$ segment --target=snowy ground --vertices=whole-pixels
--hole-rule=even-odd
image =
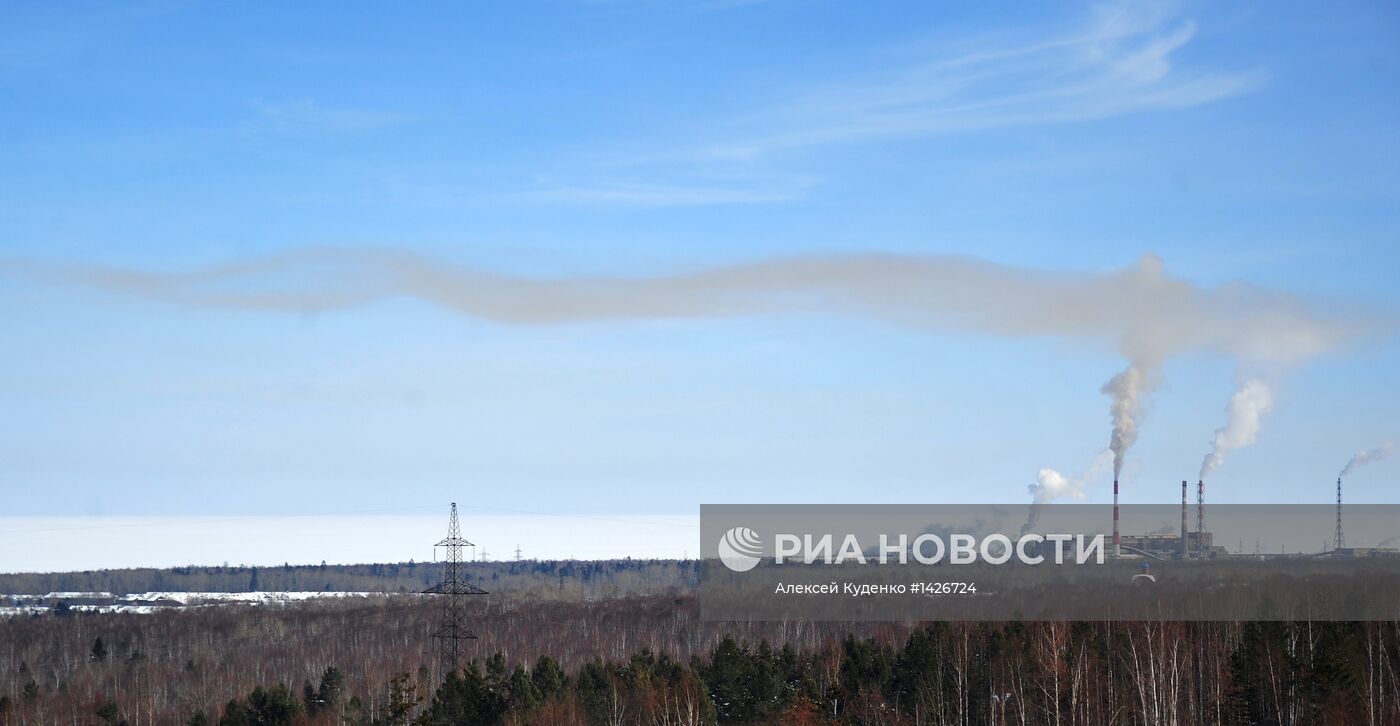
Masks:
[[[70,610],[78,612],[91,612],[152,613],[166,608],[227,605],[281,605],[323,599],[384,597],[387,593],[371,592],[146,592],[118,596],[108,593],[55,592],[44,595],[16,595],[0,596],[0,600],[8,601],[12,605],[0,606],[0,617],[25,616],[48,613],[61,602],[67,604]]]

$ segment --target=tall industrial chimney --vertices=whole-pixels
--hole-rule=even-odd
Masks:
[[[1181,493],[1181,521],[1179,550],[1181,559],[1184,560],[1188,558],[1187,539],[1188,532],[1187,527],[1187,507],[1188,483],[1183,479]]]
[[[1344,547],[1344,538],[1342,524],[1342,481],[1340,477],[1337,480],[1336,502],[1337,500],[1336,521],[1334,549],[1339,550]]]
[[[1197,521],[1197,546],[1198,556],[1202,559],[1206,559],[1205,540],[1204,535],[1205,531],[1204,506],[1204,485],[1203,480],[1198,480],[1198,498]]]
[[[1119,525],[1119,481],[1115,479],[1113,485],[1113,554],[1115,559],[1121,557]]]

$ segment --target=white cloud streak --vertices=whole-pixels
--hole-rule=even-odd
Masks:
[[[815,184],[809,180],[782,189],[745,183],[743,174],[788,163],[779,159],[797,152],[847,145],[1017,127],[1082,123],[1138,113],[1187,109],[1247,93],[1265,84],[1266,76],[1258,70],[1226,70],[1192,67],[1179,58],[1198,33],[1194,20],[1175,18],[1160,3],[1122,3],[1097,9],[1081,29],[1024,43],[942,57],[930,56],[903,67],[857,75],[816,88],[769,107],[710,123],[726,133],[697,143],[671,143],[664,152],[639,156],[630,164],[633,181],[614,179],[610,184],[653,186],[656,179],[668,179],[666,195],[648,195],[648,204],[743,203],[786,200],[802,196]],[[591,198],[603,204],[615,203],[620,195],[610,185],[566,184],[567,194],[547,194],[570,202]],[[694,175],[696,169],[720,170],[734,175],[733,190],[724,194]]]
[[[735,179],[724,181],[678,183],[596,182],[550,186],[521,192],[485,195],[484,199],[490,201],[555,203],[565,205],[585,205],[605,207],[638,208],[704,206],[740,204],[776,203],[799,199],[813,184],[809,181],[788,176],[761,180]]]
[[[1134,4],[1100,10],[1082,32],[1002,49],[928,60],[888,74],[850,81],[818,91],[757,117],[777,128],[715,148],[716,153],[747,157],[794,148],[889,138],[924,136],[1015,126],[1082,122],[1141,112],[1192,107],[1246,93],[1264,84],[1265,76],[1257,71],[1228,71],[1186,68],[1175,58],[1195,37],[1198,29],[1192,20],[1173,20],[1156,5]]]
[[[256,101],[251,105],[261,121],[256,129],[283,134],[304,134],[361,132],[404,123],[409,118],[401,114],[375,110],[325,106],[314,100],[305,98],[279,102]]]

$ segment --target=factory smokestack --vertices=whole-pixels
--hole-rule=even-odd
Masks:
[[[1206,555],[1204,541],[1205,524],[1204,503],[1204,485],[1203,479],[1198,481],[1197,519],[1197,552],[1199,558],[1205,559]]]
[[[1186,560],[1188,555],[1187,544],[1187,538],[1188,534],[1187,525],[1187,506],[1188,484],[1187,480],[1182,480],[1181,485],[1181,511],[1180,540],[1180,556],[1182,560]]]
[[[1116,477],[1113,483],[1113,539],[1114,557],[1117,558],[1121,556],[1119,525],[1119,483]]]
[[[1337,506],[1336,513],[1336,523],[1334,539],[1334,549],[1339,550],[1344,547],[1344,539],[1342,521],[1342,480],[1339,476],[1337,480],[1336,499]]]

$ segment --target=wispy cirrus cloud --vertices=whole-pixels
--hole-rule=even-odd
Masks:
[[[833,147],[1009,128],[1082,123],[1141,113],[1179,110],[1216,102],[1253,91],[1266,83],[1267,75],[1257,69],[1229,70],[1193,65],[1180,59],[1184,50],[1197,38],[1198,26],[1192,19],[1176,16],[1168,4],[1129,3],[1099,7],[1074,32],[1048,33],[1017,43],[984,42],[980,49],[956,53],[922,52],[912,61],[859,74],[802,92],[765,108],[711,124],[725,131],[708,139],[695,139],[613,164],[611,171],[631,174],[631,180],[600,185],[576,183],[536,194],[538,200],[613,203],[626,199],[678,204],[783,201],[799,198],[820,182],[814,175],[780,171],[789,155]],[[644,192],[663,188],[651,180],[698,177],[696,170],[737,180],[732,187],[667,183],[662,194]],[[774,176],[791,180],[784,186],[770,183]],[[752,178],[765,179],[761,186],[745,181]]]
[[[621,184],[562,186],[542,189],[528,193],[527,197],[542,201],[569,203],[612,205],[630,207],[697,206],[788,201],[800,197],[800,189],[772,189],[716,186],[712,187],[627,183]]]
[[[490,194],[478,200],[496,202],[504,201],[629,208],[700,206],[738,204],[776,203],[800,199],[816,182],[812,178],[789,174],[765,174],[716,178],[698,175],[683,180],[633,181],[601,178],[578,182],[544,181],[529,189]]]
[[[288,134],[354,132],[371,130],[399,124],[409,121],[410,117],[398,113],[367,109],[325,106],[312,99],[303,98],[280,102],[255,101],[251,105],[258,118],[257,129],[261,131]]]
[[[1193,20],[1173,18],[1158,5],[1133,4],[1099,9],[1082,31],[1003,48],[933,58],[815,90],[753,118],[750,135],[711,148],[711,153],[747,158],[794,148],[975,131],[1005,127],[1083,122],[1142,112],[1189,108],[1244,94],[1261,86],[1267,78],[1261,71],[1196,68],[1181,64],[1175,56],[1195,38],[1199,29]]]

